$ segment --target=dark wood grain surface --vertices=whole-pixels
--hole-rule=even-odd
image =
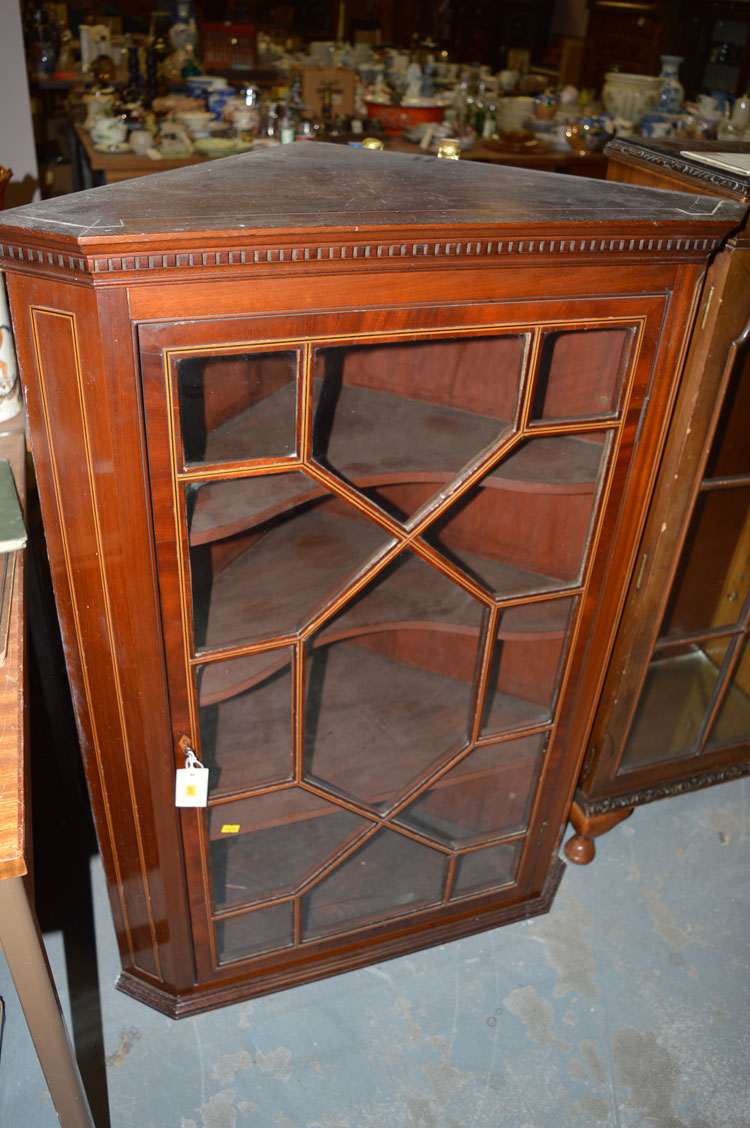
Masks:
[[[587,223],[595,232],[597,225],[678,223],[704,216],[724,223],[744,213],[727,201],[710,206],[695,193],[680,196],[528,170],[442,160],[430,155],[406,155],[319,143],[293,145],[243,155],[56,198],[4,212],[0,226],[63,236],[85,245],[105,240],[111,243],[144,235],[233,231],[241,234],[276,229],[426,225],[458,223],[474,225],[522,224],[553,229],[569,223]]]

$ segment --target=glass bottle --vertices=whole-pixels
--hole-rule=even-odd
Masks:
[[[481,138],[483,135],[486,115],[485,98],[485,87],[483,83],[479,83],[478,87],[474,100],[474,106],[472,126],[477,136]]]
[[[278,126],[279,140],[281,144],[285,144],[294,142],[296,135],[296,126],[295,115],[292,110],[288,100],[283,107],[279,120]]]

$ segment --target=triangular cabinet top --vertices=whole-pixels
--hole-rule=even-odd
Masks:
[[[701,260],[743,220],[744,204],[690,193],[677,193],[551,173],[308,142],[255,152],[92,189],[7,211],[0,215],[0,265],[5,269],[38,270],[107,276],[185,268],[232,267],[249,262],[311,264],[365,258],[521,257],[558,262],[615,256]]]

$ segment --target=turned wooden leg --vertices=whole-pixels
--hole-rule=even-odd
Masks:
[[[576,832],[565,844],[564,849],[566,855],[571,862],[581,865],[589,864],[595,855],[594,838],[606,832],[629,816],[633,812],[633,807],[623,809],[599,815],[586,816],[578,805],[574,802],[570,814],[570,820]]]

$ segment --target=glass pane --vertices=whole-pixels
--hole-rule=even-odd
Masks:
[[[569,598],[518,606],[501,613],[490,667],[482,725],[483,734],[507,731],[517,728],[551,722],[557,699],[573,614],[578,600]]]
[[[258,909],[217,922],[215,926],[219,963],[224,964],[241,958],[291,946],[293,942],[293,908],[289,902]]]
[[[402,342],[365,346],[342,346],[320,349],[315,353],[312,449],[315,459],[364,492],[390,513],[402,516],[401,498],[392,499],[387,486],[413,482],[423,484],[419,498],[432,496],[463,467],[507,433],[514,418],[527,337],[518,335]]]
[[[393,540],[350,505],[324,493],[303,472],[200,484],[191,488],[188,497],[190,532],[190,563],[196,648],[217,648],[239,643],[283,636],[296,632],[344,586],[358,574],[373,555],[379,555]]]
[[[209,769],[209,792],[212,796],[290,779],[292,764],[291,714],[292,710],[292,648],[285,648],[200,667],[198,671],[200,741],[203,762]]]
[[[345,847],[348,841],[369,825],[365,820],[299,788],[287,788],[246,799],[219,804],[209,808],[210,863],[215,909],[224,909],[236,904],[259,902],[293,893],[302,883]]]
[[[662,627],[662,635],[674,637],[736,623],[741,616],[750,587],[750,486],[707,491],[700,495],[696,504]]]
[[[419,832],[435,836],[448,847],[464,846],[471,842],[524,830],[542,749],[546,741],[545,733],[477,748],[441,778],[398,816],[398,821]]]
[[[609,436],[595,435],[585,438],[574,436],[546,437],[524,441],[425,530],[423,539],[498,598],[548,591],[579,583],[588,546],[590,530],[609,449]]]
[[[709,744],[713,746],[728,745],[750,741],[750,644],[747,639],[743,645],[739,661],[727,689],[718,713],[709,735]]]
[[[446,855],[388,829],[382,829],[303,897],[303,935],[306,939],[356,927],[364,927],[388,917],[397,916],[441,901],[446,864]]]
[[[618,412],[634,331],[627,328],[606,328],[546,333],[544,338],[534,392],[532,419],[538,421],[606,416]]]
[[[705,716],[711,704],[722,664],[728,647],[728,640],[718,640],[705,649],[695,646],[682,648],[678,651],[655,657],[651,663],[618,771],[624,771],[653,763],[681,758],[694,750]]]
[[[177,390],[184,459],[186,465],[278,457],[294,454],[296,446],[296,381],[300,355],[296,350],[259,353],[187,356],[177,360]]]
[[[308,647],[306,668],[305,757],[307,777],[383,811],[417,777],[466,744],[470,725],[483,605],[431,566],[407,550],[313,638]]]
[[[519,843],[508,843],[471,851],[458,858],[456,868],[451,899],[455,899],[469,895],[482,893],[498,886],[511,884],[515,879],[519,849]]]
[[[735,363],[706,468],[706,478],[750,475],[750,444],[748,440],[748,421],[750,417],[750,341],[746,341],[740,351]]]

